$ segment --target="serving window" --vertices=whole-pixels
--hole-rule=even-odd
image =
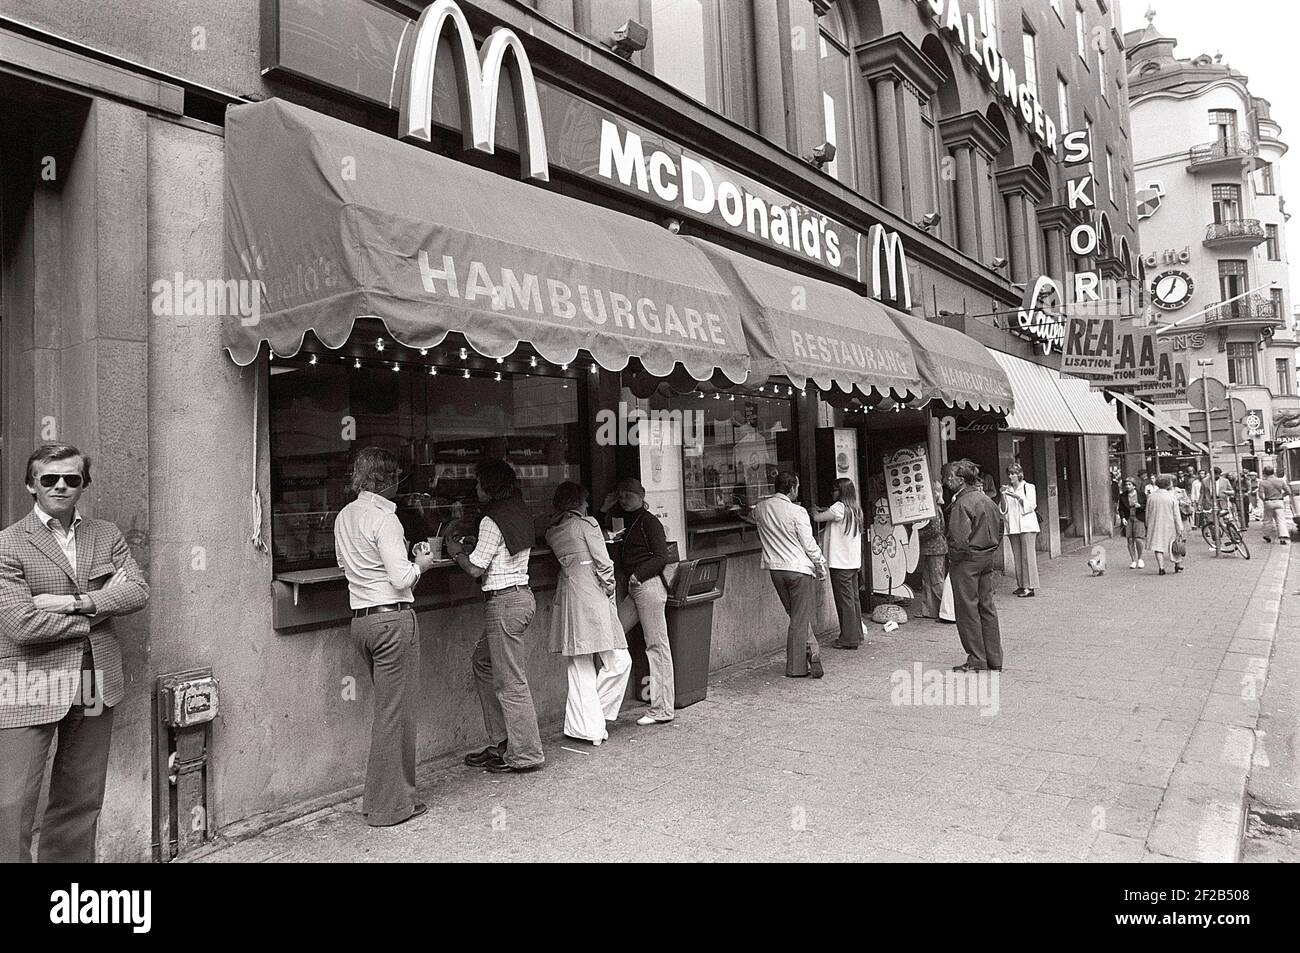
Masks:
[[[665,414],[681,431],[681,464],[682,504],[688,554],[757,540],[750,514],[759,500],[774,493],[777,473],[784,470],[797,472],[797,445],[795,423],[795,389],[787,384],[766,383],[760,387],[717,389],[708,384],[697,385],[692,392],[679,393],[665,381],[638,405],[652,414]],[[635,400],[631,390],[625,390],[625,400]]]
[[[552,493],[563,480],[584,481],[586,399],[585,368],[559,368],[528,355],[508,357],[502,364],[456,347],[432,348],[424,354],[389,342],[382,351],[368,344],[364,356],[357,350],[308,352],[271,362],[270,397],[271,501],[273,572],[336,567],[333,530],[336,514],[355,497],[349,486],[353,455],[362,446],[379,446],[395,454],[402,471],[395,503],[408,543],[452,530],[458,524],[471,533],[482,511],[476,496],[475,467],[483,460],[501,458],[514,467],[540,543],[550,522]]]

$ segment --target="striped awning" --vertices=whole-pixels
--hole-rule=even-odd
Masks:
[[[1125,431],[1115,415],[1114,410],[1099,393],[1092,391],[1086,382],[1075,378],[1064,378],[1056,370],[998,351],[990,351],[1009,378],[1014,396],[1014,411],[1007,416],[1007,429],[1014,431],[1072,434],[1124,435]]]
[[[1112,391],[1112,395],[1119,402],[1127,407],[1161,431],[1198,454],[1208,453],[1206,447],[1195,442],[1189,433],[1161,411],[1138,398]]]
[[[1116,407],[1107,400],[1102,392],[1091,389],[1088,383],[1082,379],[1058,375],[1056,382],[1070,410],[1078,421],[1081,433],[1091,435],[1112,435],[1123,436],[1126,432],[1116,413]]]

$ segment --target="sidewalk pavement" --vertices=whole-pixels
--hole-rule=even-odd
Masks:
[[[908,704],[942,697],[935,681],[963,658],[954,626],[916,618],[888,635],[877,625],[860,651],[824,650],[826,676],[820,680],[783,678],[784,658],[770,657],[714,675],[706,701],[681,711],[671,725],[635,727],[638,709],[625,712],[599,749],[546,731],[547,766],[535,774],[498,776],[448,761],[422,766],[419,791],[429,813],[395,828],[367,829],[355,797],[195,858],[210,861],[663,861],[684,860],[1081,861],[1236,860],[1258,708],[1290,547],[1267,546],[1251,531],[1255,559],[1213,556],[1197,538],[1190,541],[1189,572],[1159,577],[1151,558],[1145,571],[1129,570],[1122,540],[1107,540],[1110,568],[1104,577],[1091,577],[1084,553],[1041,563],[1042,587],[1034,599],[1012,599],[1013,580],[998,578],[1006,670],[961,704]],[[756,617],[754,625],[783,626],[784,620]]]

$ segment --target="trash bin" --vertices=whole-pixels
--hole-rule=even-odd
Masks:
[[[669,590],[665,613],[674,671],[674,708],[681,709],[706,698],[711,648],[711,639],[714,602],[722,596],[725,586],[726,556],[714,556],[679,562]],[[627,634],[633,665],[629,686],[629,698],[643,702],[649,702],[648,671],[642,631],[639,625]]]

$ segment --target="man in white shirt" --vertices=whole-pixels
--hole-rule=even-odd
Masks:
[[[755,506],[753,518],[757,526],[763,552],[760,568],[768,569],[779,598],[788,615],[786,677],[824,676],[819,644],[812,630],[816,594],[814,582],[827,576],[826,562],[813,534],[808,511],[794,502],[798,495],[799,481],[797,475],[783,471],[776,478],[774,495],[764,499]]]
[[[393,500],[400,476],[396,457],[382,448],[368,447],[357,452],[351,484],[358,497],[339,513],[334,526],[337,561],[348,579],[352,635],[372,677],[375,693],[372,733],[362,807],[368,825],[376,827],[392,826],[427,812],[426,805],[415,800],[416,716],[419,682],[419,643],[412,588],[435,560],[428,552],[417,553],[413,561],[407,558],[407,545]]]

